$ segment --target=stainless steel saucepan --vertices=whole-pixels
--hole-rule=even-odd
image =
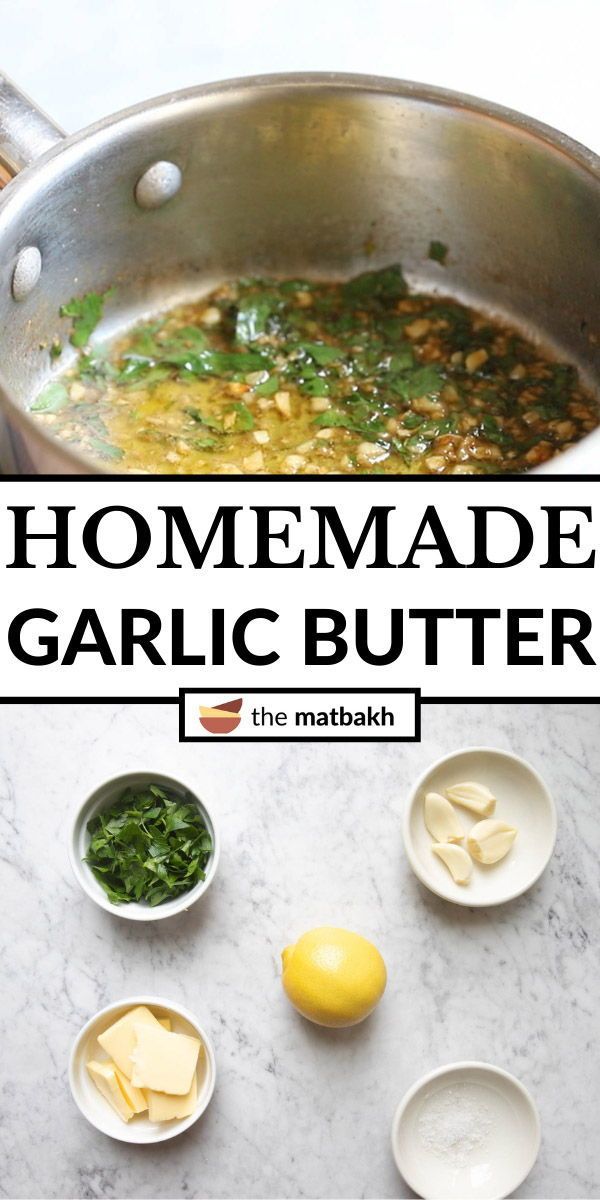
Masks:
[[[28,413],[28,405],[53,370],[47,348],[55,337],[66,338],[58,307],[75,295],[115,287],[99,335],[110,334],[140,316],[197,295],[224,278],[252,274],[333,278],[399,260],[414,285],[451,294],[508,319],[579,366],[595,389],[600,381],[600,158],[563,135],[524,116],[460,94],[391,79],[335,74],[254,77],[200,87],[148,101],[68,138],[5,78],[0,75],[0,162],[14,177],[0,194],[0,383],[18,469],[24,472],[65,473],[99,470],[69,446],[53,438]],[[600,430],[546,466],[549,470],[588,473],[600,470]],[[427,259],[428,246],[436,238],[451,248],[446,268]]]

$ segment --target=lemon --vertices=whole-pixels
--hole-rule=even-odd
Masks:
[[[288,998],[292,1004],[303,1016],[317,1024],[330,1027],[344,1027],[357,1024],[368,1016],[379,1002],[386,985],[386,968],[382,956],[373,944],[358,934],[341,928],[326,926],[313,929],[301,936],[295,944],[282,951],[283,970],[282,983]]]

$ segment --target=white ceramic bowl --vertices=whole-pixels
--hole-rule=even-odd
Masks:
[[[463,1062],[442,1067],[423,1077],[405,1095],[397,1108],[392,1125],[392,1152],[399,1171],[413,1190],[425,1200],[502,1200],[519,1187],[534,1165],[540,1148],[540,1120],[535,1103],[526,1088],[511,1074],[495,1066],[477,1062]],[[453,1140],[462,1128],[469,1131],[470,1145],[461,1147]]]
[[[460,750],[437,761],[423,773],[409,795],[404,814],[403,833],[406,852],[413,870],[422,883],[441,898],[463,906],[478,907],[496,905],[516,898],[535,883],[548,863],[555,845],[557,820],[553,799],[541,776],[525,760],[514,754],[490,748],[470,748]],[[464,781],[478,781],[488,786],[498,800],[493,816],[515,826],[519,833],[506,858],[489,867],[473,862],[473,874],[467,886],[455,883],[446,866],[431,850],[432,839],[424,824],[424,801],[426,793],[432,791],[443,793],[445,788]],[[456,810],[467,833],[482,818],[456,805]]]
[[[115,916],[134,921],[152,921],[164,919],[189,909],[207,890],[215,875],[219,861],[220,845],[214,821],[206,805],[192,788],[173,777],[156,771],[133,771],[109,779],[95,788],[74,814],[69,845],[69,856],[74,873],[82,888],[94,902]],[[197,805],[213,842],[213,850],[205,871],[206,877],[187,892],[174,899],[153,907],[144,902],[132,902],[128,904],[113,904],[84,860],[89,842],[88,821],[100,811],[110,806],[127,787],[142,787],[154,783],[174,791],[182,796],[188,795]]]
[[[84,1117],[99,1131],[117,1140],[138,1144],[151,1144],[171,1139],[183,1132],[196,1122],[206,1109],[212,1097],[216,1079],[216,1066],[214,1052],[210,1039],[193,1014],[180,1005],[159,997],[141,995],[130,997],[108,1005],[86,1023],[74,1041],[69,1064],[69,1082],[74,1100]],[[198,1099],[195,1111],[188,1117],[167,1122],[151,1122],[146,1114],[138,1114],[127,1123],[123,1122],[102,1095],[90,1077],[86,1065],[91,1059],[106,1060],[107,1056],[97,1042],[97,1036],[129,1010],[140,1005],[146,1005],[158,1017],[171,1017],[172,1031],[200,1038],[205,1052],[200,1057],[198,1067]]]

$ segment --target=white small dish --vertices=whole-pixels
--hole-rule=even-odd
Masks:
[[[219,861],[220,843],[214,821],[205,803],[191,788],[174,777],[155,771],[135,771],[110,778],[95,788],[74,814],[69,845],[69,857],[76,878],[87,895],[98,905],[113,915],[132,921],[154,921],[164,919],[189,909],[207,890],[215,875]],[[111,806],[129,786],[133,789],[147,786],[150,782],[171,790],[180,796],[191,798],[197,805],[213,844],[211,856],[205,870],[205,879],[197,883],[193,888],[174,899],[165,901],[154,908],[144,902],[132,902],[128,904],[113,904],[95,877],[88,864],[84,861],[90,838],[87,827],[89,820],[99,812]]]
[[[517,754],[491,748],[477,747],[457,751],[438,760],[423,773],[409,795],[404,814],[403,833],[406,852],[412,869],[423,884],[443,899],[468,907],[494,906],[511,900],[528,890],[539,878],[551,858],[556,838],[557,822],[555,805],[549,790],[538,772]],[[490,788],[497,800],[494,817],[514,826],[519,830],[514,844],[505,858],[488,867],[473,861],[473,874],[466,886],[455,883],[446,866],[432,851],[432,838],[424,824],[424,800],[427,792],[445,793],[443,789],[464,781],[477,781]],[[467,834],[481,818],[457,805],[456,811]]]
[[[193,1014],[178,1004],[154,996],[134,996],[109,1005],[99,1012],[84,1025],[74,1042],[69,1063],[69,1083],[74,1100],[83,1116],[99,1131],[117,1140],[134,1144],[152,1144],[168,1140],[182,1133],[197,1121],[206,1109],[213,1095],[216,1078],[216,1067],[214,1051],[210,1039]],[[97,1041],[99,1035],[129,1010],[140,1005],[148,1006],[157,1018],[171,1017],[172,1031],[199,1038],[203,1046],[198,1065],[198,1096],[196,1110],[188,1117],[167,1122],[151,1122],[146,1114],[138,1114],[125,1124],[116,1113],[94,1084],[87,1070],[89,1060],[104,1060],[108,1057]]]
[[[409,1089],[397,1108],[392,1125],[392,1151],[397,1168],[413,1190],[425,1200],[502,1200],[517,1189],[532,1169],[539,1152],[541,1133],[539,1116],[533,1098],[517,1078],[500,1068],[481,1062],[462,1062],[442,1067],[425,1076]]]

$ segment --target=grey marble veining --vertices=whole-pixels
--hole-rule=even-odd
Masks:
[[[2,902],[2,1096],[0,1126],[0,1195],[12,1197],[357,1197],[403,1197],[411,1195],[396,1172],[389,1148],[390,1119],[403,1092],[418,1076],[439,1064],[462,1058],[486,1058],[520,1075],[536,1097],[544,1126],[540,1161],[519,1193],[522,1197],[596,1198],[600,1192],[598,996],[600,715],[597,706],[427,706],[422,744],[413,746],[178,746],[175,707],[57,706],[3,707],[0,730],[0,794]],[[539,884],[528,895],[500,909],[471,911],[446,904],[419,886],[403,854],[400,828],[403,797],[417,774],[442,752],[475,743],[514,749],[528,757],[552,785],[560,814],[556,855]],[[93,906],[72,878],[65,848],[70,811],[96,781],[116,771],[144,766],[180,773],[206,797],[220,823],[224,854],[211,892],[187,915],[148,926],[131,926]],[[204,1117],[189,1133],[157,1148],[116,1144],[89,1127],[71,1100],[65,1073],[71,1041],[84,1021],[104,1004],[137,991],[178,999],[197,1013],[214,1037],[218,1071],[216,1096]],[[286,1002],[279,983],[281,949],[306,929],[323,922],[346,925],[372,937],[386,958],[390,980],[382,1003],[369,1021],[349,1031],[324,1031],[302,1020]]]

